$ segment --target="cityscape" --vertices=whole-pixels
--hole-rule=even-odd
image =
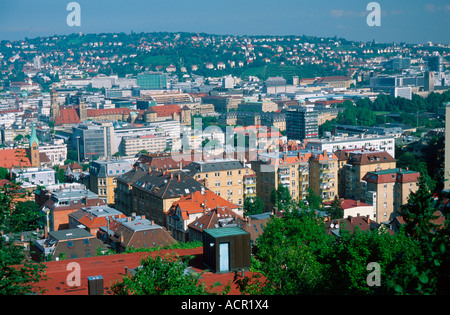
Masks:
[[[445,295],[450,293],[449,229],[450,189],[450,146],[445,145],[450,136],[450,42],[432,40],[413,42],[346,39],[340,36],[294,35],[239,35],[185,31],[86,32],[77,30],[83,23],[84,2],[70,2],[62,16],[67,19],[64,32],[13,39],[0,39],[0,257],[0,295],[118,295],[241,296],[248,300],[216,300],[180,299],[173,310],[274,309],[275,302],[267,296],[328,295]],[[368,29],[384,26],[378,3],[371,2],[364,14],[355,14]],[[344,12],[332,10],[332,17],[340,17]],[[439,11],[435,5],[426,7],[428,12]]]

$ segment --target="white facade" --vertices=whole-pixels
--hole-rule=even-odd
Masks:
[[[39,146],[39,152],[41,153],[45,153],[49,158],[51,162],[52,166],[57,165],[64,165],[64,162],[67,158],[67,144],[63,143],[64,144],[51,144]]]
[[[391,156],[395,158],[395,138],[392,136],[365,136],[361,137],[334,137],[330,139],[308,139],[306,146],[307,149],[317,149],[321,151],[325,150],[329,152],[334,152],[338,150],[345,149],[356,149],[361,148],[370,149],[374,149],[377,151],[384,151],[388,152]]]

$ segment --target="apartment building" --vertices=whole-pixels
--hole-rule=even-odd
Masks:
[[[344,167],[344,173],[343,171],[345,186],[345,198],[356,200],[360,200],[364,202],[366,195],[361,193],[361,180],[368,172],[385,170],[390,169],[396,169],[396,160],[385,151],[363,150],[349,152],[348,160]]]
[[[89,179],[90,190],[97,194],[107,205],[114,204],[114,197],[115,189],[117,185],[117,177],[127,172],[132,169],[132,162],[128,160],[118,159],[120,160],[108,160],[101,160],[93,161],[90,166],[89,171],[90,176]]]
[[[160,153],[165,151],[167,147],[167,143],[166,140],[167,138],[165,133],[157,133],[152,135],[144,135],[132,137],[127,137],[123,138],[119,146],[119,151],[122,155],[127,156],[134,156],[141,152],[150,153]]]
[[[299,152],[277,153],[260,153],[257,160],[251,162],[251,166],[256,175],[256,188],[257,194],[263,201],[265,205],[265,212],[272,211],[274,206],[271,201],[271,195],[273,190],[277,190],[281,184],[289,190],[291,197],[295,200],[302,200],[306,198],[309,185],[309,166],[308,162],[311,155],[309,152]]]
[[[363,184],[361,193],[365,193],[365,203],[373,205],[375,209],[375,213],[372,219],[379,223],[387,222],[389,221],[398,215],[401,215],[401,206],[407,203],[410,193],[417,191],[420,174],[421,173],[398,168],[383,170],[379,171],[369,172],[363,177]]]
[[[173,203],[182,197],[206,188],[203,185],[193,178],[182,171],[171,172],[167,171],[157,171],[149,168],[147,173],[137,180],[130,184],[132,186],[131,193],[131,197],[132,203],[131,212],[140,215],[144,215],[151,220],[166,228],[166,215]]]
[[[385,151],[389,153],[395,159],[395,138],[392,136],[362,135],[352,137],[338,136],[329,138],[321,139],[307,139],[304,144],[307,149],[312,149],[325,150],[329,152],[334,152],[338,150],[355,149],[359,149],[363,148],[367,150],[373,149],[376,151]]]
[[[211,212],[215,209],[219,209],[219,211],[225,211],[225,209],[232,212],[232,216],[234,217],[238,216],[243,217],[243,212],[242,208],[222,198],[210,190],[201,190],[180,198],[178,201],[174,202],[167,214],[167,228],[172,234],[176,240],[184,242],[189,241],[189,232],[188,225],[199,218],[204,215],[211,215]]]
[[[334,197],[338,195],[338,159],[336,155],[330,152],[325,150],[321,151],[313,151],[311,157],[309,161],[310,171],[310,186],[315,193],[320,197],[321,197],[323,202],[332,201]]]
[[[49,231],[67,229],[69,226],[69,215],[74,212],[84,207],[89,206],[104,205],[103,200],[98,197],[98,195],[82,187],[71,187],[65,188],[63,187],[52,191],[50,197],[41,205],[41,210],[46,213],[47,227]]]
[[[242,162],[230,159],[224,159],[222,160],[194,161],[185,167],[185,171],[196,180],[202,182],[206,188],[210,189],[219,196],[239,206],[243,206],[245,197],[244,192],[244,176],[252,174],[254,172],[245,166]]]

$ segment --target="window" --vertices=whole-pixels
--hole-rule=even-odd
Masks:
[[[67,244],[68,248],[73,248],[73,242],[72,241],[68,241]]]

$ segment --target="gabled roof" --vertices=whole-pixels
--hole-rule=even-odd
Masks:
[[[61,112],[59,116],[55,118],[55,125],[73,124],[77,124],[81,123],[77,110],[74,108],[60,108],[59,112]]]
[[[218,207],[206,212],[206,213],[188,225],[189,228],[202,232],[206,229],[219,228],[223,226],[227,226],[227,224],[234,224],[235,221],[239,216],[230,209],[226,208],[222,208]]]
[[[0,150],[0,167],[7,168],[9,169],[15,167],[31,167],[31,164],[30,159],[27,155],[27,150],[25,149],[2,149],[4,150]]]
[[[200,191],[205,188],[204,186],[194,179],[181,171],[171,172],[165,171],[167,172],[156,171],[152,170],[134,183],[132,187],[153,195],[159,198],[176,198],[190,194],[197,191]]]
[[[158,117],[166,117],[171,116],[174,114],[172,113],[180,114],[182,110],[181,109],[178,105],[174,104],[170,105],[167,105],[151,106],[145,111],[147,112],[151,112],[156,113]]]
[[[177,201],[173,203],[169,212],[169,215],[174,215],[176,210],[180,210],[184,220],[188,219],[190,214],[200,213],[217,209],[216,214],[221,214],[221,211],[224,211],[224,215],[233,209],[238,209],[238,206],[232,203],[217,195],[213,192],[209,190],[202,190],[204,191],[199,191],[186,195],[182,197]]]
[[[396,182],[400,183],[417,182],[420,176],[420,172],[411,171],[398,168],[394,168],[396,169],[391,169],[372,172],[369,172],[364,176],[362,180],[369,182],[378,184],[383,183],[387,183]]]
[[[362,150],[360,151],[355,151],[349,153],[348,163],[355,165],[362,165],[375,164],[384,163],[397,162],[389,153],[385,151],[380,151]]]

